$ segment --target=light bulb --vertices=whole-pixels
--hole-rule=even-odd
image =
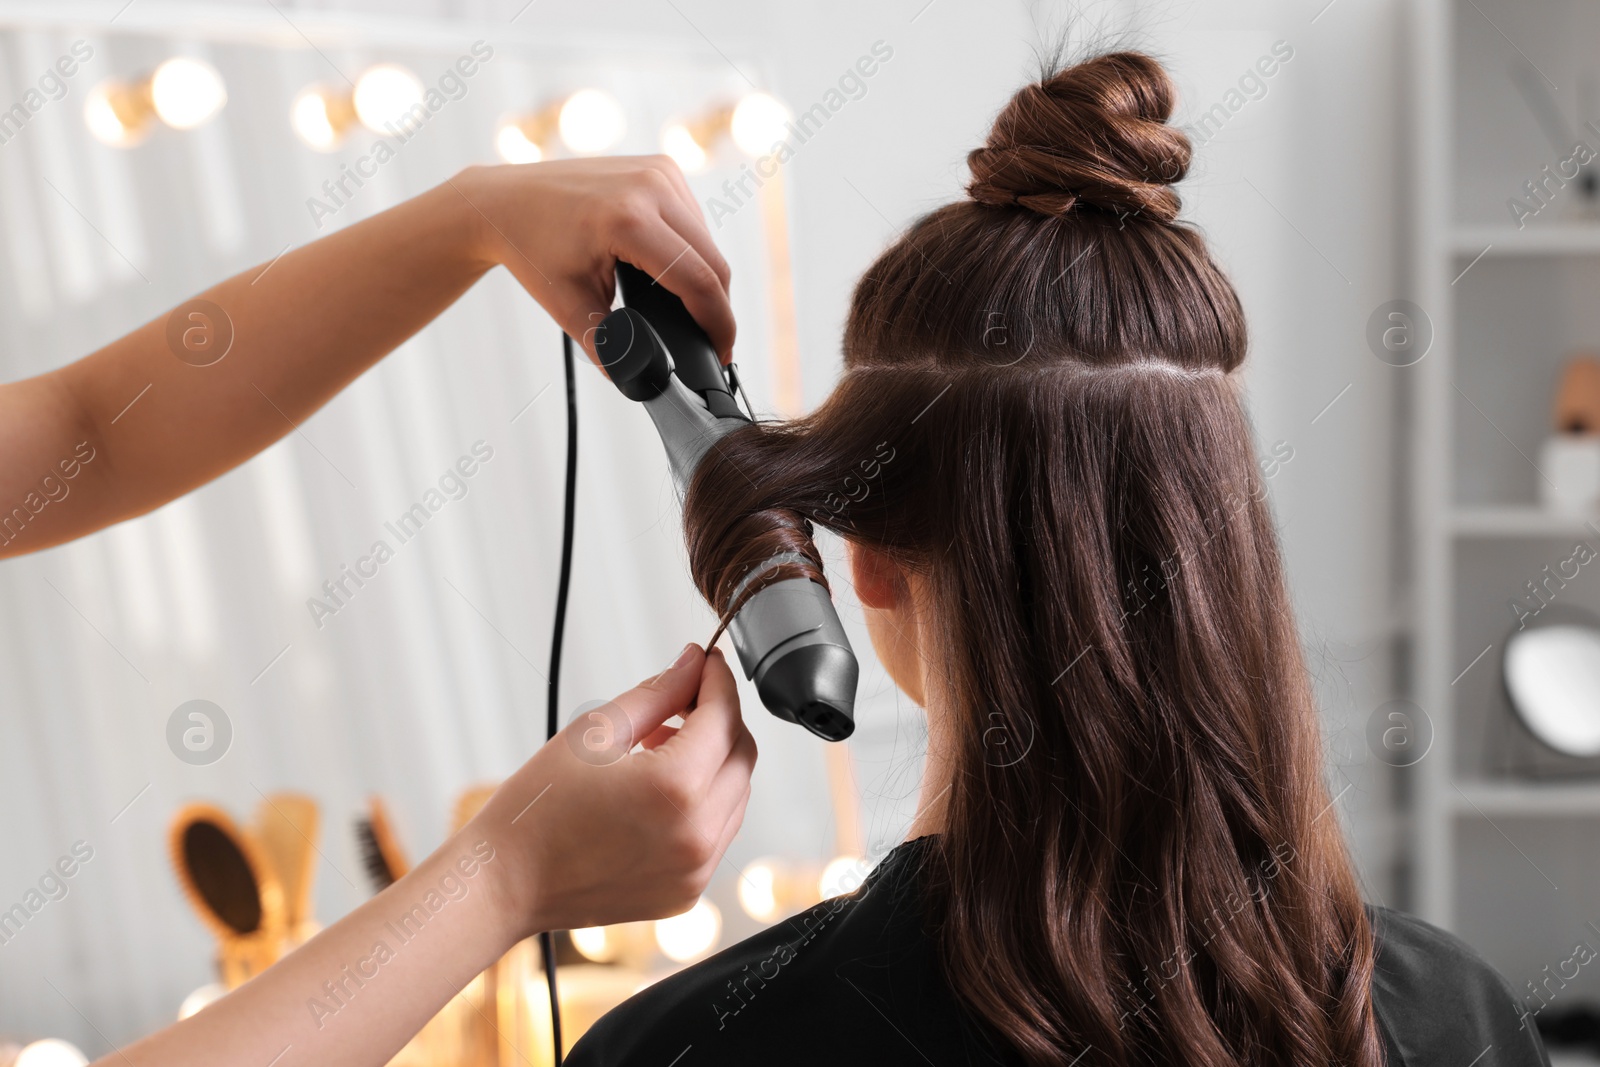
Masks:
[[[218,113],[227,102],[227,92],[221,75],[212,65],[202,60],[186,57],[175,57],[158,66],[151,77],[150,88],[151,103],[156,114],[162,121],[173,128],[186,130],[200,126]]]
[[[673,159],[684,172],[691,173],[701,171],[708,163],[708,154],[689,129],[681,124],[673,124],[665,128],[662,135],[662,150]]]
[[[538,144],[528,138],[519,125],[514,122],[508,122],[500,128],[496,136],[496,146],[500,157],[508,163],[519,164],[540,162],[545,154]]]
[[[761,922],[770,922],[777,918],[779,910],[777,881],[779,876],[773,862],[763,860],[754,863],[744,869],[738,882],[737,892],[740,905],[749,917]]]
[[[368,69],[357,79],[353,94],[353,105],[356,115],[365,127],[375,133],[384,134],[390,133],[389,125],[403,127],[409,112],[423,101],[424,89],[422,82],[409,70],[396,64],[379,64]]]
[[[568,932],[575,947],[585,958],[597,963],[609,963],[615,958],[615,946],[611,944],[605,927],[592,927],[573,930]]]
[[[125,86],[108,81],[99,84],[91,90],[86,100],[84,111],[85,120],[92,134],[103,143],[115,147],[128,147],[142,140],[146,127],[130,104],[129,95]]]
[[[758,92],[745,96],[734,109],[731,119],[730,134],[739,148],[750,156],[761,156],[771,151],[776,143],[783,140],[790,117],[788,110],[782,103],[769,94]]]
[[[675,962],[687,962],[702,955],[714,947],[721,931],[720,911],[712,904],[701,897],[691,909],[677,916],[655,922],[656,942],[662,953]]]
[[[864,881],[865,874],[863,861],[857,856],[840,856],[829,862],[823,870],[818,886],[821,897],[826,899],[854,892]]]
[[[327,96],[321,87],[313,87],[302,92],[295,100],[291,108],[291,124],[297,135],[309,146],[320,151],[330,151],[339,143],[341,131],[335,127],[330,114]]]
[[[625,116],[620,104],[609,94],[595,89],[584,89],[573,94],[561,108],[558,125],[562,141],[572,152],[580,154],[595,154],[606,150],[621,140],[625,129]]]
[[[178,1020],[183,1020],[197,1013],[226,994],[227,990],[222,984],[212,983],[199,987],[185,998],[180,1007],[178,1014]]]
[[[58,1039],[44,1039],[25,1046],[15,1060],[13,1067],[85,1067],[89,1062],[86,1056],[72,1044]]]

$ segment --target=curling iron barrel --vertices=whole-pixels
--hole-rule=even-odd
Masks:
[[[601,364],[618,390],[647,409],[664,444],[677,490],[683,495],[702,457],[719,439],[751,422],[739,408],[728,378],[709,340],[676,296],[633,266],[618,262],[618,279],[624,306],[608,314],[594,335]],[[859,667],[826,588],[806,578],[790,578],[766,586],[744,603],[728,627],[746,677],[754,680],[762,703],[777,717],[800,724],[827,740],[843,740],[854,731],[853,706]],[[786,560],[778,556],[753,569],[743,580],[749,582]]]

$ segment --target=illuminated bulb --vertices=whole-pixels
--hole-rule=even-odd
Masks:
[[[291,124],[297,135],[309,146],[320,151],[330,151],[336,146],[341,138],[342,131],[336,126],[331,113],[329,97],[321,87],[313,87],[302,92],[295,100],[291,108]]]
[[[595,154],[606,150],[621,140],[625,129],[625,117],[620,104],[608,94],[596,89],[584,89],[573,94],[561,108],[558,125],[562,141],[572,152],[580,154]]]
[[[702,170],[708,162],[708,154],[686,125],[674,124],[664,129],[662,137],[662,150],[673,159],[684,172],[693,173]]]
[[[545,156],[540,146],[528,137],[517,123],[511,121],[500,128],[496,137],[496,147],[501,158],[508,163],[518,164],[540,162]]]
[[[142,139],[146,126],[135,107],[131,106],[130,95],[124,86],[111,82],[102,82],[91,90],[86,100],[84,112],[85,120],[92,134],[103,143],[115,147],[128,147]]]
[[[227,101],[226,89],[220,73],[210,64],[202,60],[186,57],[176,57],[165,62],[156,68],[150,80],[150,98],[155,113],[162,121],[173,128],[186,130],[200,126],[218,113]]]
[[[863,862],[858,856],[840,856],[829,862],[824,869],[818,884],[820,895],[825,899],[854,892],[864,880]]]
[[[348,88],[313,85],[303,90],[294,100],[290,113],[291,125],[302,141],[318,151],[333,151],[358,120],[353,101],[354,92]]]
[[[89,1062],[86,1056],[72,1044],[58,1039],[44,1039],[25,1046],[14,1062],[13,1067],[85,1067]]]
[[[180,1021],[197,1013],[226,994],[226,988],[220,984],[212,983],[198,988],[186,997],[180,1006],[178,1017]]]
[[[155,118],[176,129],[192,129],[213,118],[228,100],[221,74],[207,62],[187,57],[176,57],[161,64],[149,75],[130,83],[112,81],[102,82],[90,91],[85,104],[85,120],[92,134],[104,144],[126,148],[141,141]]]
[[[655,934],[658,947],[671,960],[681,963],[695,959],[713,948],[721,932],[721,915],[714,905],[702,898],[689,910],[677,916],[655,922]]]
[[[738,898],[742,908],[750,918],[763,922],[770,922],[776,919],[779,913],[778,886],[779,874],[771,861],[758,861],[743,870],[738,883]]]
[[[731,120],[730,133],[738,148],[752,156],[760,156],[772,151],[774,144],[784,139],[790,115],[787,108],[770,94],[757,92],[745,96],[734,109]]]
[[[616,954],[616,946],[612,944],[605,927],[589,927],[570,931],[569,933],[575,948],[586,958],[597,963],[607,963],[612,961]]]
[[[364,126],[375,133],[388,134],[390,125],[404,128],[406,114],[423,100],[424,88],[420,80],[409,69],[393,64],[380,64],[367,69],[357,80],[353,91],[352,102],[356,116]]]

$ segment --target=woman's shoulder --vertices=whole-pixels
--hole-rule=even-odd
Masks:
[[[1533,1020],[1506,980],[1472,948],[1458,938],[1412,915],[1370,905],[1368,911],[1377,946],[1372,998],[1387,1041],[1405,1067],[1431,1067],[1436,1064],[1500,1067],[1548,1066],[1549,1061]]]
[[[825,1061],[845,1063],[945,1062],[955,1049],[959,1062],[998,1063],[981,1037],[972,1030],[940,975],[933,944],[923,929],[922,896],[915,882],[915,849],[903,845],[888,857],[856,893],[830,899],[648,987],[600,1019],[575,1046],[566,1062],[572,1067],[633,1065],[689,1067],[709,1063],[813,1064]]]
[[[856,902],[850,897],[834,898],[651,985],[602,1017],[574,1048],[567,1062],[574,1067],[588,1063],[611,1065],[648,1061],[660,1065],[695,1047],[719,1049],[716,1059],[730,1049],[744,1050],[752,1040],[774,1031],[773,1006],[810,1015],[813,1025],[823,1025],[829,1012],[815,980],[813,958],[831,939],[831,930]],[[697,1056],[678,1064],[683,1067],[702,1059]]]
[[[914,879],[916,850],[901,846],[855,894],[833,898],[651,986],[603,1017],[575,1046],[568,1060],[572,1067],[716,1063],[812,1064],[824,1058],[839,1062],[948,1061],[984,1064],[1014,1063],[1014,1054],[996,1048],[971,1024],[941,976],[934,944],[923,929],[922,898]],[[1463,941],[1413,916],[1380,907],[1368,908],[1377,945],[1372,995],[1392,1067],[1548,1067],[1549,1062],[1532,1020],[1504,978]]]

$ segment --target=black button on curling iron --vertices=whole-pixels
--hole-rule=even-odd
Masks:
[[[595,345],[602,365],[623,396],[644,404],[665,446],[678,494],[683,496],[701,459],[719,438],[752,423],[737,405],[733,386],[708,338],[678,297],[636,268],[620,261],[616,272],[624,306],[609,313],[595,333]],[[748,599],[727,627],[747,678],[753,679],[763,704],[778,718],[801,724],[827,741],[845,740],[854,730],[853,706],[858,677],[858,663],[825,587],[799,576],[775,582]],[[747,582],[793,556],[786,553],[758,565],[743,580]]]

